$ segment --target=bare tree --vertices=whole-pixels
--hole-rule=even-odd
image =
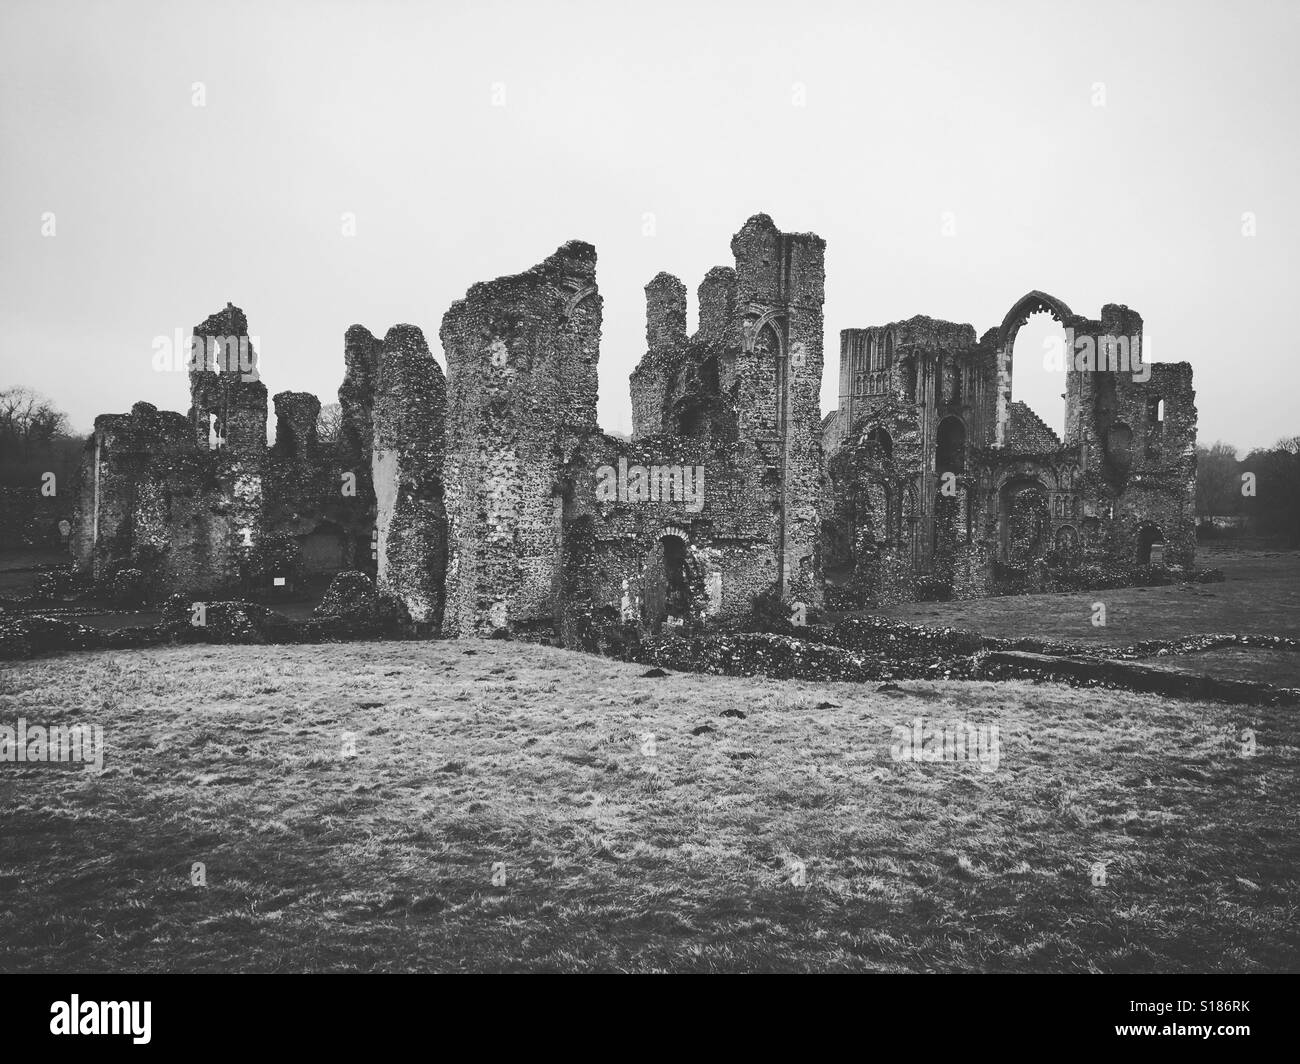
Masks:
[[[319,412],[317,426],[318,440],[322,443],[331,444],[337,442],[342,424],[341,406],[338,402],[323,405]]]
[[[0,390],[0,449],[11,455],[29,455],[33,450],[48,447],[56,437],[67,434],[68,419],[65,413],[57,409],[49,399],[34,390],[19,385]]]

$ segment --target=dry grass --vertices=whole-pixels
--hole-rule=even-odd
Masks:
[[[998,597],[963,601],[908,603],[876,612],[913,623],[941,624],[973,629],[987,636],[1016,638],[1033,635],[1056,640],[1122,646],[1153,639],[1169,639],[1206,633],[1230,632],[1295,636],[1300,629],[1300,552],[1201,548],[1197,555],[1198,566],[1223,569],[1224,582]],[[1106,626],[1093,625],[1093,603],[1100,601],[1107,607]]]
[[[1238,633],[1293,636],[1300,634],[1300,552],[1199,548],[1197,558],[1199,566],[1221,568],[1226,576],[1223,583],[1170,585],[1159,587],[996,597],[965,601],[909,603],[879,611],[882,615],[910,622],[972,629],[988,636],[1013,639],[1030,636],[1075,643],[1121,647],[1152,639],[1169,639],[1213,633]],[[1231,651],[1150,659],[1143,664],[1234,679],[1252,680],[1287,687],[1300,686],[1300,666],[1294,653],[1238,648]],[[1092,624],[1094,602],[1106,604],[1106,625]]]
[[[643,667],[505,641],[279,647],[194,647],[77,655],[0,667],[0,723],[103,723],[110,748],[102,777],[60,766],[0,764],[0,970],[1099,970],[1278,970],[1298,967],[1295,711],[1204,705],[1045,685],[909,683],[891,694],[857,686],[690,676],[642,679]],[[892,726],[918,717],[999,725],[1002,763],[990,774],[971,764],[907,764],[891,761]],[[1234,736],[1247,725],[1258,733],[1258,755],[1242,758]],[[206,864],[207,887],[190,885],[194,861]],[[343,756],[346,731],[356,732],[356,757]],[[1106,861],[1107,883],[1094,887],[1090,872]],[[505,862],[505,885],[492,884],[493,863]],[[796,861],[806,868],[806,886],[794,885]]]

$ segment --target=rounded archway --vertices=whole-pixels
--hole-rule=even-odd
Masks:
[[[878,426],[868,432],[865,441],[869,448],[875,447],[881,459],[891,459],[893,454],[893,446],[891,434],[884,427]]]
[[[1136,537],[1136,562],[1140,565],[1152,565],[1153,547],[1157,544],[1161,545],[1161,560],[1163,560],[1163,545],[1165,541],[1162,531],[1155,523],[1149,521],[1141,523],[1138,527]]]
[[[660,536],[647,558],[643,573],[643,614],[645,622],[656,632],[666,623],[683,625],[692,619],[697,601],[702,594],[702,585],[685,540],[681,535],[670,533]]]
[[[1009,441],[1012,398],[1022,401],[1060,437],[1066,429],[1066,403],[1064,397],[1067,387],[1066,369],[1072,356],[1065,327],[1074,314],[1065,302],[1040,290],[1032,290],[1016,301],[1005,316],[999,329],[997,355],[998,391],[998,415],[997,438],[1000,447]],[[1033,319],[1033,323],[1024,337],[1020,337],[1021,329]]]

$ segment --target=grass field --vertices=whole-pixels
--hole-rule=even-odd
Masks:
[[[1251,971],[1300,969],[1297,731],[1295,709],[1218,706],[1029,683],[905,683],[889,693],[862,686],[678,675],[648,679],[642,667],[545,647],[502,642],[444,641],[277,647],[191,647],[70,655],[0,667],[0,724],[101,723],[109,748],[102,776],[69,766],[0,764],[0,970],[521,970]],[[998,726],[997,771],[966,762],[915,763],[892,760],[893,728],[917,719]],[[1256,733],[1255,756],[1242,756],[1242,728]],[[193,863],[205,864],[206,887],[191,884]]]
[[[1196,558],[1200,566],[1224,570],[1223,583],[1187,584],[1068,593],[1008,596],[950,602],[910,603],[879,611],[882,615],[910,622],[973,629],[987,636],[1013,639],[1030,636],[1088,645],[1126,646],[1152,639],[1168,639],[1212,633],[1300,636],[1300,552],[1201,548]],[[1254,680],[1285,687],[1300,687],[1300,655],[1261,649],[1237,648],[1148,660],[1144,664],[1186,672],[1207,673],[1226,679]],[[1092,624],[1096,601],[1106,606],[1106,625]]]
[[[987,636],[1014,638],[1030,635],[1067,641],[1121,646],[1147,640],[1220,632],[1287,635],[1300,635],[1300,551],[1201,550],[1196,555],[1199,566],[1222,569],[1226,578],[1221,583],[1187,584],[1077,592],[993,597],[973,600],[910,603],[878,611],[883,615],[913,622],[972,628]],[[1105,627],[1092,624],[1094,602],[1105,603],[1107,614]]]

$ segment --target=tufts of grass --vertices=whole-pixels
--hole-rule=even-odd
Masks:
[[[0,667],[0,723],[101,723],[108,747],[102,776],[66,766],[0,763],[0,969],[8,971],[812,970],[947,971],[1271,971],[1298,967],[1297,726],[1293,710],[1190,703],[1044,684],[904,682],[897,688],[684,675],[643,679],[643,667],[537,646],[491,641],[267,647],[189,647],[72,655]],[[998,726],[1000,764],[901,762],[890,757],[895,729],[917,719]],[[1244,728],[1256,735],[1254,756],[1242,756]]]

